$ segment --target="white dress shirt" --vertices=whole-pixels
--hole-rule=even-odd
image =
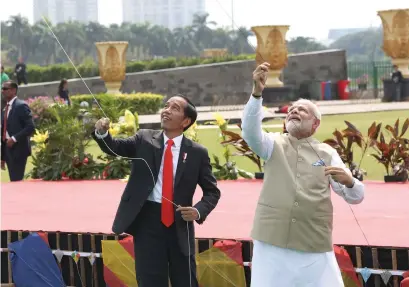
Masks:
[[[150,195],[149,194],[148,200],[155,202],[161,203],[162,201],[162,193],[163,173],[164,155],[167,148],[167,142],[169,138],[164,134],[163,133],[164,141],[164,148],[161,163],[157,180],[153,190]],[[181,143],[184,135],[180,135],[180,136],[173,138],[174,143],[171,149],[172,153],[173,161],[173,179],[175,180],[178,162],[180,151]]]
[[[169,138],[163,132],[164,144],[163,154],[162,156],[161,163],[157,180],[154,187],[152,191],[148,197],[147,200],[159,203],[163,202],[162,201],[162,193],[163,171],[164,156],[167,146],[167,142]],[[179,136],[174,138],[173,139],[174,143],[171,149],[172,153],[173,165],[173,180],[175,180],[177,169],[178,162],[182,140],[183,138],[183,134]],[[103,139],[108,135],[108,131],[103,135],[99,135],[97,131],[95,131],[96,138]],[[198,213],[198,219],[200,219],[200,214],[197,209],[193,207]]]
[[[4,120],[7,118],[8,120],[8,117],[12,108],[12,104],[13,104],[17,97],[16,95],[14,98],[7,103],[8,105],[8,111],[7,115],[4,115],[5,119]],[[10,137],[10,136],[7,130],[7,127],[6,130],[6,139],[7,141]],[[11,138],[12,138],[14,142],[18,142],[17,141],[13,135]]]
[[[243,111],[242,128],[243,129],[242,136],[251,149],[261,158],[266,161],[271,157],[274,146],[274,135],[278,133],[267,133],[262,130],[262,120],[264,117],[262,103],[262,98],[257,99],[251,96]],[[335,181],[330,176],[330,183],[332,188],[335,193],[344,198],[344,200],[350,204],[357,204],[361,203],[364,197],[364,185],[358,180],[354,178],[354,187],[349,188]],[[345,171],[351,174],[350,170],[345,165],[335,149],[333,149],[331,164],[331,166],[340,167],[344,168]]]

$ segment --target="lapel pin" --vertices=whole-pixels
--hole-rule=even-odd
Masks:
[[[183,155],[183,163],[185,163],[187,158],[187,154],[186,151]]]

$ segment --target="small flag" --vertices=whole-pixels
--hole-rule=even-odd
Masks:
[[[392,276],[391,272],[387,271],[385,271],[379,275],[381,276],[381,277],[385,285],[388,285],[388,283],[390,279],[391,275]]]
[[[71,256],[74,260],[76,264],[77,264],[80,258],[80,254],[76,251],[74,251]]]
[[[60,249],[56,249],[58,250],[55,250],[54,254],[57,259],[60,264],[62,259],[62,258],[64,254],[63,253]]]
[[[371,274],[370,270],[366,267],[362,269],[361,270],[361,275],[365,283],[366,283],[369,278],[371,275]]]
[[[91,265],[93,265],[95,261],[96,257],[96,256],[92,251],[91,253],[88,257],[89,260]]]

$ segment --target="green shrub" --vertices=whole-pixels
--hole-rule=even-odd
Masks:
[[[96,94],[95,96],[105,113],[110,119],[116,119],[126,111],[124,110],[129,110],[140,115],[153,114],[157,113],[162,106],[163,102],[164,96],[156,94],[146,93],[136,93],[134,94]],[[95,106],[94,99],[92,95],[89,94],[85,95],[79,95],[71,96],[71,100],[74,105],[79,105],[82,101],[88,102],[91,106]],[[102,113],[101,111],[101,116],[106,116]]]
[[[33,136],[34,150],[32,157],[33,168],[28,175],[35,179],[54,180],[59,180],[65,177],[72,179],[91,179],[100,176],[103,166],[95,162],[92,155],[86,152],[91,140],[90,136],[94,128],[94,123],[84,121],[77,117],[77,110],[66,105],[60,104],[51,104],[48,109],[55,120],[52,124],[48,125],[47,130],[42,133],[37,130],[35,135]]]
[[[127,63],[126,72],[128,73],[171,68],[197,65],[202,64],[219,63],[240,60],[251,60],[255,58],[254,55],[249,55],[248,54],[233,56],[229,55],[225,57],[211,58],[201,59],[203,58],[182,58],[178,59],[173,57],[160,59],[156,59],[148,61],[136,61]],[[43,66],[27,64],[27,75],[29,83],[49,82],[54,81],[59,81],[63,78],[71,79],[72,78],[79,78],[71,63],[66,63],[62,64],[55,64],[44,67]],[[76,67],[83,78],[99,76],[98,63],[88,62]],[[14,68],[6,68],[5,71],[11,78],[14,73]]]

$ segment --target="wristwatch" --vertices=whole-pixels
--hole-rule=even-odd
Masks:
[[[257,98],[261,98],[261,94],[259,95],[252,94],[253,97],[259,99]]]

